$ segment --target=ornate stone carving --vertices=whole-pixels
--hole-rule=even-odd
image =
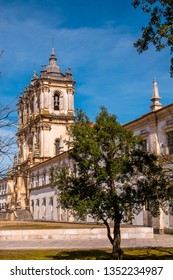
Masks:
[[[51,125],[48,123],[41,123],[41,128],[42,130],[46,130],[50,131],[51,129]]]

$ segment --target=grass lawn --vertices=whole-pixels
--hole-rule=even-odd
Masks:
[[[38,250],[0,250],[0,260],[110,260],[111,249],[100,249],[88,250],[84,249],[76,250],[73,249],[69,250],[46,249]],[[84,228],[103,227],[105,226],[95,224],[73,223],[42,222],[34,222],[0,221],[0,230],[9,230],[42,229],[50,229],[73,228]],[[124,259],[127,260],[173,260],[173,248],[158,248],[148,249],[144,248],[136,249],[131,249],[127,248],[129,249],[124,249]]]
[[[111,251],[110,249],[104,250],[106,249],[102,249],[89,250],[82,249],[78,250],[0,250],[0,260],[109,260]],[[131,249],[127,248],[129,249],[124,249],[124,259],[127,260],[173,260],[173,248],[167,248],[141,249],[143,248],[137,249]]]
[[[34,229],[53,229],[72,228],[87,228],[100,227],[104,227],[104,225],[91,224],[79,223],[67,223],[49,222],[34,222],[16,221],[0,221],[0,230],[15,230]]]

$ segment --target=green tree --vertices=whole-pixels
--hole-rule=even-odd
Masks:
[[[69,153],[71,163],[76,163],[77,168],[69,168],[69,166],[65,166],[57,170],[52,177],[52,186],[57,186],[59,191],[59,203],[66,209],[70,209],[75,216],[80,219],[85,220],[87,215],[93,217],[96,221],[104,223],[107,229],[107,235],[112,245],[112,259],[122,259],[123,253],[120,245],[121,239],[120,224],[124,221],[131,221],[134,215],[140,212],[143,206],[147,201],[150,205],[151,214],[155,216],[159,215],[159,207],[163,201],[167,201],[168,197],[167,192],[168,188],[164,179],[161,168],[157,163],[156,155],[148,154],[143,150],[141,139],[133,136],[132,132],[128,131],[117,122],[116,116],[108,113],[106,109],[102,107],[100,112],[96,118],[95,125],[91,124],[89,119],[83,111],[78,111],[75,123],[71,128],[71,134],[73,141],[69,143],[72,147]]]
[[[140,5],[143,11],[143,12],[149,14],[149,21],[147,26],[143,27],[142,28],[142,34],[141,38],[137,40],[137,41],[134,45],[137,49],[138,52],[141,53],[144,51],[148,50],[149,44],[152,42],[158,52],[165,48],[169,48],[170,49],[170,53],[172,56],[173,52],[173,1],[171,0],[134,0],[132,3],[135,8],[136,8]],[[171,56],[170,67],[170,72],[172,78],[173,76],[173,59]]]

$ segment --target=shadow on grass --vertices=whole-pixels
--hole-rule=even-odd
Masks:
[[[173,260],[173,249],[156,248],[152,248],[150,249],[125,249],[124,252],[124,260]],[[53,256],[47,256],[45,257],[50,258],[54,260],[110,260],[111,258],[111,251],[101,250],[81,250],[77,251],[61,251],[61,253]]]
[[[124,259],[127,260],[173,260],[173,248],[147,248],[143,249],[139,248],[140,249],[130,249],[132,250],[127,249],[127,252],[125,249]]]
[[[111,260],[111,249],[99,249],[87,250],[83,249],[79,250],[66,250],[46,249],[41,250],[0,250],[0,260]],[[124,260],[173,260],[173,248],[125,248],[124,251]]]
[[[61,253],[54,256],[47,256],[54,260],[109,260],[111,256],[111,253],[103,250],[78,250],[74,251],[62,251]]]

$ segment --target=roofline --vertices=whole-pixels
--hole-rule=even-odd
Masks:
[[[171,107],[173,106],[173,103],[170,104],[159,109],[155,111],[153,111],[141,116],[141,117],[138,118],[123,125],[123,127],[127,126],[136,122],[145,118],[149,116],[155,115],[159,113],[164,111],[165,110],[166,110]]]
[[[36,168],[40,168],[41,166],[42,165],[47,164],[47,163],[63,157],[66,155],[70,154],[69,153],[72,149],[69,150],[64,152],[62,152],[62,153],[55,156],[44,161],[33,166],[28,169],[31,170],[32,170]]]

